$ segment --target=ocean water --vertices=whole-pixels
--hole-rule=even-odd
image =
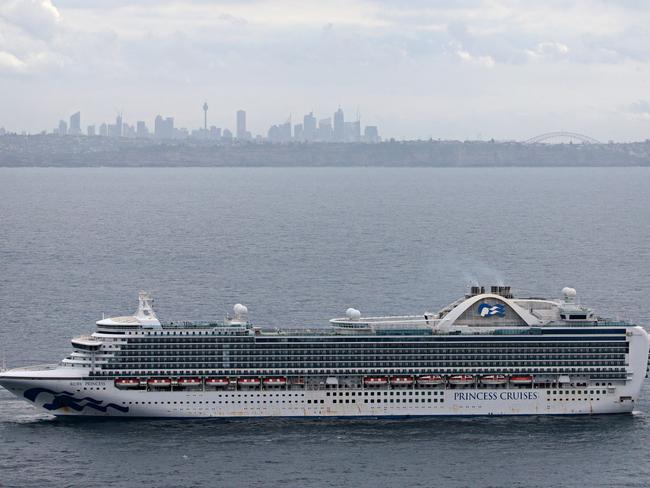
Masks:
[[[222,318],[237,301],[248,305],[251,318],[257,325],[327,327],[327,320],[353,306],[368,314],[414,313],[435,310],[460,296],[469,284],[510,284],[519,293],[556,296],[564,285],[576,287],[580,300],[602,314],[650,325],[650,168],[557,168],[439,169],[409,168],[21,169],[1,168],[0,173],[0,354],[10,366],[56,362],[68,352],[70,337],[89,332],[101,314],[132,313],[139,289],[153,292],[159,317],[169,320]],[[581,417],[510,417],[394,420],[82,421],[59,421],[0,390],[0,486],[248,487],[367,486],[521,487],[650,486],[650,388],[646,388],[634,415]]]

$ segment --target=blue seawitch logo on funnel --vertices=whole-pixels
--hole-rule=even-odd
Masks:
[[[506,313],[505,306],[502,304],[495,304],[493,305],[485,303],[481,303],[478,308],[478,312],[481,317],[490,317],[494,316],[505,317]]]

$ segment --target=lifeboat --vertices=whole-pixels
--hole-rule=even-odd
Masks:
[[[510,383],[516,385],[523,385],[532,384],[534,378],[530,375],[516,375],[510,377]]]
[[[219,387],[224,387],[228,385],[229,383],[229,379],[227,378],[207,378],[205,381],[206,386]]]
[[[240,386],[247,387],[255,387],[260,385],[260,380],[257,378],[241,378],[237,380],[237,382]]]
[[[367,386],[380,386],[385,385],[389,382],[388,381],[385,377],[368,377],[364,378],[364,384]]]
[[[402,376],[398,377],[392,377],[390,381],[391,385],[396,386],[408,386],[412,385],[414,381],[413,377],[407,376]]]
[[[488,375],[482,376],[480,380],[482,384],[491,385],[499,385],[507,383],[507,376],[500,374],[492,374]]]
[[[147,380],[147,384],[152,387],[170,387],[172,382],[171,383],[171,379],[167,378],[151,378]]]
[[[286,385],[287,380],[283,377],[277,377],[273,378],[265,378],[263,381],[264,386],[282,386]]]
[[[305,382],[304,378],[300,377],[298,378],[294,378],[291,380],[291,384],[295,385],[299,385],[301,386],[305,384]]]
[[[114,383],[116,387],[121,388],[136,388],[140,386],[140,380],[137,378],[117,378]]]
[[[471,375],[462,374],[460,375],[453,375],[449,377],[448,382],[453,385],[464,385],[473,384],[474,382],[474,377]]]
[[[201,379],[199,378],[179,378],[177,382],[179,386],[185,386],[183,387],[192,386],[200,386],[201,384]]]
[[[427,386],[437,385],[442,384],[444,380],[442,376],[438,375],[426,375],[418,377],[416,381],[418,385]]]

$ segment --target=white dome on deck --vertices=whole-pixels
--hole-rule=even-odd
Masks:
[[[566,299],[572,299],[576,297],[577,293],[575,289],[570,287],[565,287],[562,289],[562,293]]]
[[[346,317],[350,320],[359,320],[361,316],[361,312],[358,310],[354,308],[348,308],[346,311]]]

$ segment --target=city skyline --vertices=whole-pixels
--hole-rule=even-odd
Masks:
[[[522,139],[553,130],[577,131],[601,140],[645,140],[650,133],[650,55],[647,50],[650,4],[638,1],[556,0],[541,3],[510,0],[451,0],[444,2],[407,2],[400,0],[357,0],[326,2],[263,1],[227,2],[198,0],[145,2],[56,0],[13,0],[0,4],[0,77],[4,89],[0,91],[1,125],[10,131],[35,133],[47,128],[75,107],[81,107],[85,121],[108,120],[121,111],[125,120],[153,120],[163,100],[165,112],[174,115],[177,126],[196,127],[203,114],[195,108],[196,99],[209,101],[212,124],[236,131],[230,115],[243,106],[254,107],[256,116],[248,121],[249,131],[258,134],[292,114],[331,114],[333,101],[354,114],[359,109],[363,122],[381,127],[384,138]]]
[[[106,122],[87,124],[84,131],[81,121],[81,111],[77,111],[69,116],[69,122],[62,118],[52,130],[45,129],[31,134],[50,134],[64,136],[87,136],[171,139],[196,138],[220,140],[226,142],[236,140],[240,142],[252,141],[259,142],[266,141],[279,143],[288,142],[362,142],[375,143],[381,141],[378,127],[374,125],[365,125],[363,131],[358,111],[354,121],[346,121],[344,112],[340,106],[331,117],[317,119],[311,111],[294,124],[291,114],[285,122],[271,125],[265,133],[255,134],[248,130],[246,110],[238,109],[235,114],[234,131],[227,127],[218,127],[209,123],[209,105],[206,100],[201,106],[203,117],[201,125],[191,127],[180,127],[176,125],[174,117],[157,114],[151,127],[145,120],[128,121],[124,118],[122,112],[117,113],[114,123]],[[0,136],[8,132],[0,125]],[[25,130],[20,133],[30,135]]]

